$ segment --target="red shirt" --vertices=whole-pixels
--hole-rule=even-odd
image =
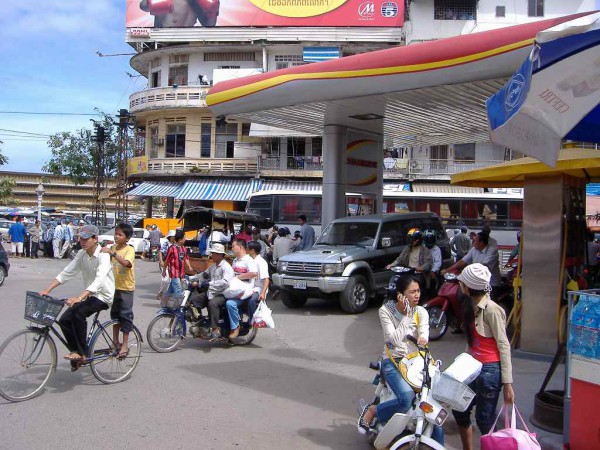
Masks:
[[[496,340],[492,337],[484,337],[478,333],[475,326],[472,326],[473,334],[473,342],[470,351],[471,355],[477,360],[483,364],[488,363],[500,362],[500,354]]]
[[[252,238],[251,234],[246,233],[246,231],[242,231],[235,236],[235,239],[242,239],[246,241],[246,242],[250,242],[252,239]]]
[[[165,263],[168,268],[170,278],[183,278],[185,275],[185,262],[188,257],[185,247],[176,245],[172,245],[168,250],[165,259]]]

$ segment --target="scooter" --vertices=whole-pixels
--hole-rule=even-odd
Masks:
[[[150,250],[150,259],[154,262],[158,261],[158,258],[159,246],[155,245],[151,245]]]
[[[158,310],[156,317],[149,323],[147,331],[147,340],[151,348],[160,353],[174,352],[188,334],[195,338],[212,341],[209,317],[202,316],[198,310],[189,303],[190,295],[196,288],[190,277],[186,277],[187,286],[182,297],[168,297],[167,305]],[[245,313],[240,321],[241,329],[238,336],[232,339],[227,338],[230,333],[228,312],[224,304],[220,309],[220,316],[218,321],[221,337],[217,340],[223,342],[229,342],[236,345],[248,345],[254,340],[257,334],[257,329],[250,324],[250,319]]]
[[[429,341],[435,341],[441,339],[446,333],[450,325],[459,330],[462,325],[463,319],[462,311],[459,300],[460,289],[456,273],[444,273],[444,282],[438,291],[437,296],[426,302],[423,305],[429,313]]]
[[[400,363],[406,370],[406,376],[415,391],[415,399],[410,409],[405,413],[396,413],[385,425],[377,424],[367,432],[368,441],[377,449],[387,449],[393,450],[413,448],[442,450],[446,448],[431,437],[435,426],[443,426],[451,410],[465,411],[476,394],[466,385],[479,374],[482,365],[467,354],[461,354],[447,370],[440,374],[441,361],[434,361],[428,347],[418,347],[419,351],[415,354],[407,355]],[[382,373],[378,373],[373,382],[377,387],[373,404],[379,404],[396,398],[392,390],[386,383]],[[369,368],[380,371],[381,361],[370,363]],[[360,410],[363,411],[367,404],[361,399]],[[416,344],[413,336],[406,337]]]

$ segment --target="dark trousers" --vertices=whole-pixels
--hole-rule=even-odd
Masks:
[[[46,241],[44,242],[43,243],[44,257],[51,258],[53,257],[53,252],[52,241]]]
[[[77,352],[84,356],[88,356],[87,333],[87,317],[99,311],[107,309],[108,305],[95,297],[88,297],[85,301],[76,304],[65,311],[59,319],[58,323],[68,344],[68,349],[72,352]]]
[[[24,245],[23,247],[24,249],[24,253],[26,257],[30,257],[30,238],[26,237],[24,241]]]
[[[34,258],[38,258],[39,242],[32,242],[31,247],[31,257]]]
[[[203,292],[198,295],[192,298],[192,303],[195,307],[200,309],[207,308],[209,312],[211,328],[219,328],[219,324],[218,322],[220,315],[220,308],[225,305],[226,301],[225,297],[221,295],[216,296],[210,300],[208,300],[208,296],[206,292]]]

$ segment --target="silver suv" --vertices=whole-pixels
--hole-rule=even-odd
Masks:
[[[338,294],[342,310],[348,313],[361,313],[367,308],[369,300],[378,293],[383,293],[393,272],[385,268],[402,252],[408,231],[416,227],[422,230],[431,229],[435,231],[445,264],[450,263],[451,255],[448,239],[438,215],[426,212],[419,213],[354,216],[334,220],[324,231],[311,249],[293,253],[280,259],[272,281],[280,288],[281,301],[289,308],[297,308],[303,306],[309,297],[319,297]]]

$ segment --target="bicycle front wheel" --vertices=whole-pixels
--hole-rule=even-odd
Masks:
[[[123,353],[121,348],[117,349],[112,337],[112,326],[119,323],[117,320],[111,320],[101,325],[91,338],[89,349],[90,367],[95,377],[101,382],[105,384],[111,384],[120,382],[129,378],[137,366],[141,353],[142,336],[135,326],[129,334],[126,356],[119,356],[119,353]]]
[[[183,337],[183,331],[182,324],[175,314],[169,313],[164,313],[155,317],[150,323],[147,330],[147,339],[148,343],[153,350],[161,353],[172,352],[178,347]]]
[[[0,395],[7,400],[14,402],[28,400],[42,393],[43,388],[56,368],[57,360],[56,344],[42,329],[31,328],[16,332],[5,341],[0,348]]]

